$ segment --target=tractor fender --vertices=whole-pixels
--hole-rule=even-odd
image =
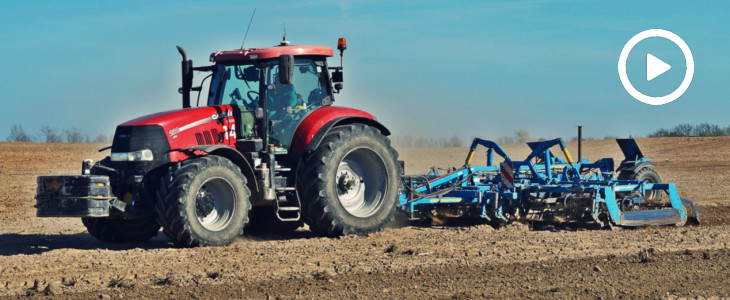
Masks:
[[[315,150],[319,145],[329,131],[333,128],[339,125],[344,125],[358,123],[364,124],[375,128],[379,130],[382,134],[386,136],[390,135],[390,131],[383,125],[376,120],[362,117],[355,117],[351,116],[349,117],[341,117],[330,121],[323,125],[312,138],[311,142],[307,146],[304,151],[308,153]]]
[[[656,165],[655,163],[648,161],[642,161],[632,164],[624,164],[620,166],[619,167],[616,171],[617,172],[624,171],[633,172],[635,173],[644,168],[649,167],[655,167]]]
[[[240,168],[241,171],[248,180],[249,184],[255,187],[257,193],[259,190],[258,182],[253,168],[249,162],[238,150],[226,145],[201,145],[186,148],[181,150],[195,150],[207,153],[209,155],[214,155],[223,157],[231,161]]]
[[[298,126],[292,138],[291,147],[291,152],[298,153],[312,151],[317,148],[329,130],[336,126],[357,123],[368,125],[378,129],[382,134],[386,136],[390,135],[390,131],[380,123],[369,113],[356,109],[332,106],[326,106],[318,109],[307,115]]]

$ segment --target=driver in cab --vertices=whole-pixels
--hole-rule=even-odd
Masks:
[[[270,86],[274,88],[267,91],[267,108],[269,112],[269,119],[281,119],[285,114],[290,113],[299,103],[299,95],[295,92],[293,84],[282,84],[277,81],[275,84]]]

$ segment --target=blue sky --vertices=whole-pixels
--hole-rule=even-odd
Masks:
[[[288,40],[295,44],[336,46],[337,37],[347,37],[348,49],[345,53],[345,88],[335,104],[363,109],[374,114],[397,135],[444,137],[452,136],[496,138],[524,128],[535,137],[574,136],[576,125],[583,125],[587,137],[645,135],[659,128],[685,123],[711,123],[730,126],[728,99],[730,85],[725,82],[730,67],[729,2],[643,1],[420,1],[209,1],[134,1],[126,2],[54,1],[7,1],[0,3],[0,85],[4,99],[0,117],[0,139],[6,138],[12,124],[21,124],[27,132],[36,133],[43,124],[63,128],[77,127],[93,137],[100,133],[111,135],[116,125],[137,116],[180,107],[180,70],[176,44],[185,47],[196,65],[204,65],[213,50],[239,48],[253,8],[258,8],[245,46],[272,46],[280,41],[285,23]],[[652,106],[635,101],[622,87],[617,72],[617,59],[624,44],[636,33],[653,28],[667,29],[681,36],[693,51],[696,71],[691,86],[681,98],[664,106]],[[659,95],[671,92],[683,75],[684,60],[676,47],[660,39],[639,43],[629,58],[629,77],[650,93]],[[641,83],[646,51],[671,64],[673,68],[653,84]]]

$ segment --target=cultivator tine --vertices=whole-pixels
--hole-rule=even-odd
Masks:
[[[699,225],[700,223],[700,217],[698,212],[693,202],[689,200],[683,199],[681,199],[682,203],[686,204],[690,206],[693,212],[693,215],[691,219],[693,220],[694,225]],[[689,216],[688,218],[688,222],[690,220]]]

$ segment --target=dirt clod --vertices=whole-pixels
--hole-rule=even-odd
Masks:
[[[55,296],[57,293],[57,289],[55,285],[52,282],[48,284],[43,291],[44,294],[50,296]]]
[[[637,255],[638,258],[640,263],[650,263],[656,261],[655,257],[656,251],[654,248],[647,248],[649,249],[644,249],[640,251]]]

